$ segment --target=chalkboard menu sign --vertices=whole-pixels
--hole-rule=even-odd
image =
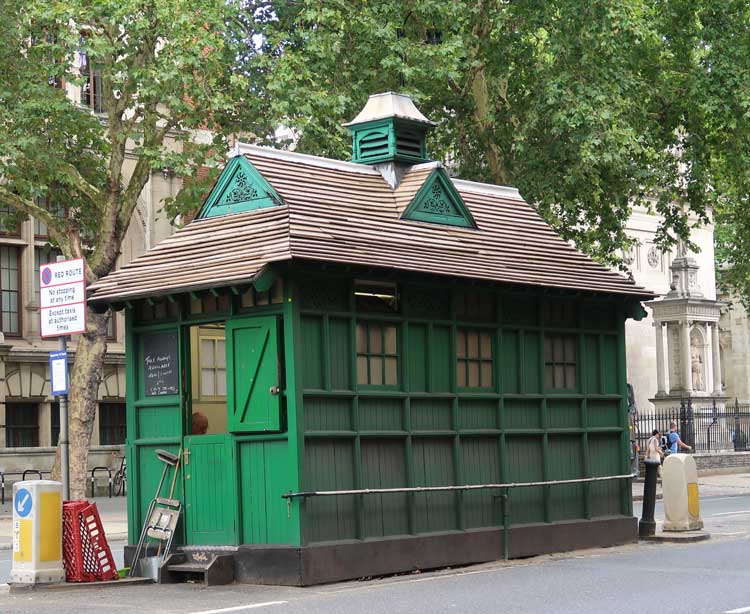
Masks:
[[[178,340],[177,331],[147,334],[143,336],[143,345],[145,392],[146,396],[157,396],[179,394],[179,373]]]

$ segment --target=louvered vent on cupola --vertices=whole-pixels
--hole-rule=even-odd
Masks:
[[[424,162],[429,160],[426,147],[426,133],[436,124],[426,118],[416,107],[408,96],[389,92],[370,96],[365,106],[355,119],[345,125],[352,132],[353,146],[352,158],[355,163],[374,164],[386,162],[399,162],[409,164]]]

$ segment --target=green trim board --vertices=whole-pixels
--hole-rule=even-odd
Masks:
[[[196,219],[208,218],[281,205],[282,199],[272,186],[252,164],[243,156],[236,156],[229,161],[210,194],[203,205]]]
[[[471,228],[477,228],[476,223],[455,187],[446,172],[443,168],[436,168],[424,183],[402,215],[402,219]]]

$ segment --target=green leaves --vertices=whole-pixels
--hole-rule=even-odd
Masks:
[[[432,0],[391,1],[281,0],[249,3],[259,11],[254,26],[264,44],[247,69],[255,90],[265,95],[271,118],[300,132],[298,150],[346,159],[350,154],[349,140],[340,125],[358,113],[369,94],[394,89],[412,94],[423,113],[440,123],[429,144],[433,158],[453,160],[457,174],[468,179],[514,184],[562,234],[605,263],[619,262],[619,249],[627,243],[623,228],[635,203],[646,205],[664,218],[656,237],[664,248],[689,235],[690,219],[704,220],[719,181],[737,185],[741,149],[748,150],[744,136],[736,147],[728,143],[733,135],[748,130],[748,8],[739,0],[719,4],[695,0],[558,1],[554,2],[471,0],[445,3]]]

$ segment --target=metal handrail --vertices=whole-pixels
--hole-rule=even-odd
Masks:
[[[97,471],[106,471],[108,478],[108,492],[109,498],[112,498],[112,470],[108,467],[102,466],[98,466],[93,468],[92,467],[90,481],[91,479],[91,497],[94,498],[95,494],[95,482],[96,476]]]
[[[565,480],[558,480],[531,482],[488,484],[476,484],[456,486],[399,487],[395,488],[356,489],[329,491],[304,491],[283,493],[281,497],[287,499],[320,496],[331,496],[365,494],[379,494],[421,492],[452,491],[462,491],[486,489],[506,489],[524,487],[549,486],[614,480],[636,478],[636,473],[619,475]]]
[[[403,487],[391,488],[355,489],[332,491],[305,491],[284,493],[280,496],[287,500],[288,514],[292,499],[320,496],[357,495],[373,494],[410,493],[449,491],[467,491],[485,489],[499,489],[503,492],[499,496],[502,501],[503,535],[504,560],[509,560],[509,546],[510,528],[508,507],[509,491],[513,488],[548,486],[609,481],[625,479],[633,479],[637,477],[635,473],[610,476],[605,476],[564,480],[556,480],[532,482],[528,482],[450,486]]]

